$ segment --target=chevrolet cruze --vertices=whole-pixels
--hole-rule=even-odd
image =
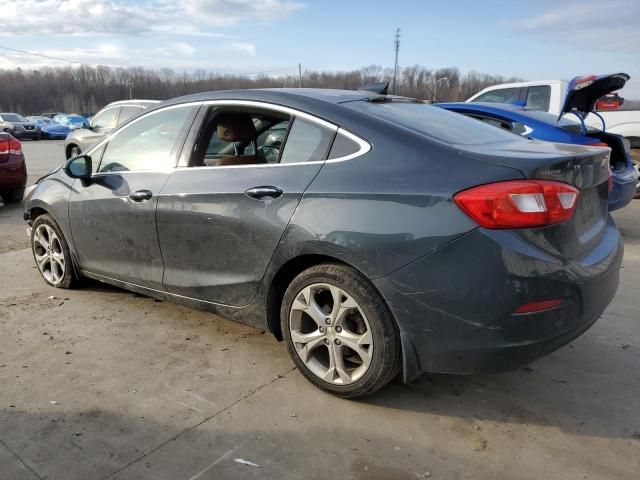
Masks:
[[[46,283],[67,289],[88,278],[215,313],[271,332],[285,343],[296,367],[316,386],[343,397],[358,398],[374,392],[400,373],[407,383],[423,372],[471,373],[514,369],[558,348],[587,330],[599,317],[616,292],[623,251],[621,237],[608,213],[609,149],[533,141],[416,100],[365,91],[278,89],[210,92],[171,100],[144,110],[91,148],[39,181],[25,196],[25,219],[29,222],[34,259]]]

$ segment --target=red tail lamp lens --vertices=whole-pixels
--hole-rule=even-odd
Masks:
[[[579,190],[571,185],[559,182],[542,180],[514,180],[483,185],[465,190],[454,195],[454,202],[477,223],[483,227],[491,229],[508,229],[540,227],[565,222],[571,218],[577,205]]]

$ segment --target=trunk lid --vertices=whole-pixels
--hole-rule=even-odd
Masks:
[[[522,236],[546,252],[560,259],[573,259],[581,257],[593,249],[601,240],[606,230],[608,210],[609,168],[610,149],[599,147],[593,147],[537,141],[523,141],[519,139],[513,142],[494,144],[459,146],[463,153],[483,162],[515,168],[521,171],[525,178],[549,180],[567,183],[576,187],[580,190],[577,207],[572,218],[565,223],[538,228],[512,230],[516,234]]]
[[[584,118],[591,112],[595,110],[596,102],[602,97],[622,88],[631,77],[625,73],[617,73],[615,74],[603,75],[599,76],[595,75],[576,77],[569,82],[564,104],[561,110],[559,119],[565,114],[571,112],[577,112]]]

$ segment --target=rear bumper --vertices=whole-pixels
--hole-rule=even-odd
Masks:
[[[636,173],[634,167],[632,165],[623,171],[614,173],[612,180],[613,180],[613,187],[608,200],[609,211],[613,211],[621,208],[629,204],[636,195],[637,181]]]
[[[5,163],[0,163],[0,189],[2,190],[24,188],[27,181],[27,173],[24,160],[10,160]]]
[[[606,233],[599,245],[583,258],[561,262],[504,231],[475,230],[438,251],[420,259],[390,275],[376,280],[376,284],[387,302],[398,323],[402,340],[405,382],[424,372],[471,373],[508,371],[528,363],[564,345],[584,332],[596,321],[613,298],[617,289],[623,252],[622,241],[613,221],[609,219]],[[527,314],[513,314],[519,306],[531,301],[564,298],[562,307],[543,312]]]

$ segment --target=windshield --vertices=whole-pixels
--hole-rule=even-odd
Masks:
[[[522,137],[457,113],[451,112],[441,108],[419,103],[402,103],[398,102],[376,103],[365,101],[343,103],[344,106],[358,110],[412,130],[434,139],[451,144],[466,145],[488,143],[524,141]]]
[[[7,113],[9,114],[1,114],[1,116],[4,121],[15,122],[26,122],[26,119],[20,115],[11,113]]]

